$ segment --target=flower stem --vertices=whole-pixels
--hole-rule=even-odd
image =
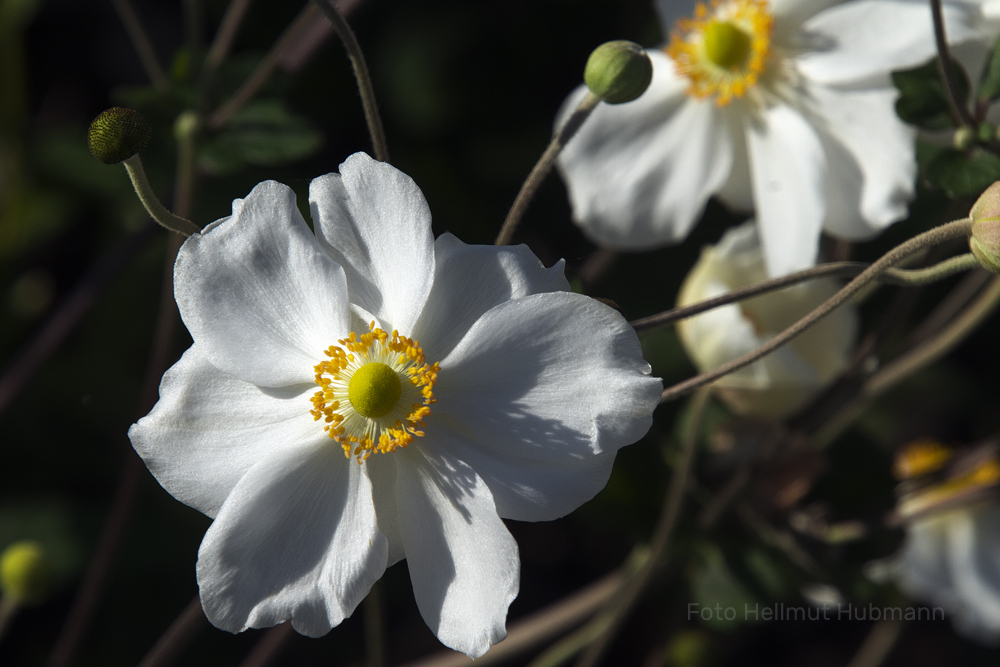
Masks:
[[[693,464],[696,447],[702,428],[706,408],[709,402],[710,392],[704,388],[693,396],[690,402],[688,420],[682,434],[680,457],[664,498],[663,507],[650,546],[650,556],[636,574],[626,583],[609,620],[607,628],[590,645],[577,663],[577,667],[596,667],[606,653],[620,628],[638,601],[653,575],[665,562],[665,552],[678,521],[688,486],[688,480]]]
[[[942,0],[930,0],[934,27],[934,32],[941,74],[945,87],[950,108],[957,124],[971,127],[975,127],[976,123],[966,105],[965,101],[960,99],[957,83],[955,77],[953,62],[947,42],[945,31],[942,4]]]
[[[888,269],[916,252],[952,239],[970,235],[972,220],[967,218],[945,224],[912,238],[890,251],[855,278],[832,297],[793,325],[759,347],[711,371],[699,375],[664,390],[661,396],[661,403],[673,400],[751,363],[782,346],[806,330],[852,297],[867,285],[880,277]]]
[[[528,205],[541,184],[551,170],[559,153],[576,133],[600,100],[589,91],[586,96],[558,130],[539,160],[526,179],[512,206],[494,244],[500,246],[509,244],[516,229]]]
[[[173,664],[197,633],[209,626],[203,611],[199,596],[196,595],[185,607],[139,664],[139,667],[163,667]]]
[[[151,217],[164,228],[187,237],[201,229],[189,220],[174,214],[163,205],[153,191],[150,185],[140,158],[137,153],[123,162],[137,195]]]
[[[19,604],[4,596],[0,596],[0,642],[3,638],[20,608]]]
[[[836,262],[824,264],[768,281],[736,290],[705,301],[631,321],[631,326],[639,332],[671,324],[683,319],[732,303],[788,287],[792,285],[822,277],[857,276],[871,265],[860,262]],[[959,272],[978,267],[979,263],[970,252],[943,261],[933,266],[919,269],[909,269],[889,268],[878,278],[880,282],[897,285],[918,286],[939,280]]]
[[[206,57],[199,77],[198,86],[199,93],[203,95],[211,85],[220,66],[225,60],[249,6],[252,0],[231,0],[228,5]]]
[[[260,89],[277,66],[284,52],[298,41],[306,30],[320,17],[320,10],[314,5],[306,5],[285,30],[247,79],[229,99],[207,117],[205,125],[209,129],[216,130],[224,126]]]
[[[162,91],[169,88],[169,82],[162,68],[159,63],[150,41],[138,18],[128,0],[111,0],[139,57],[140,61],[155,89]]]
[[[267,630],[256,643],[251,651],[240,664],[239,667],[264,667],[272,662],[280,653],[285,644],[296,634],[288,620]]]
[[[900,637],[905,626],[904,620],[895,619],[885,619],[876,623],[847,667],[877,667],[883,663],[890,653]]]
[[[312,0],[327,18],[340,38],[346,49],[353,68],[373,145],[376,159],[383,162],[389,162],[389,154],[384,132],[377,106],[371,80],[361,48],[353,32],[336,7],[328,0]]]

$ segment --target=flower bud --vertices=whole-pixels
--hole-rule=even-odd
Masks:
[[[50,589],[51,577],[50,563],[39,543],[25,540],[10,545],[0,556],[0,590],[5,598],[17,604],[37,604],[44,600]]]
[[[634,42],[620,40],[605,43],[595,49],[590,56],[585,67],[584,81],[592,93],[608,104],[618,104],[631,101],[639,97],[647,88],[652,78],[652,62],[643,48]]]
[[[717,396],[735,413],[765,419],[780,419],[802,407],[847,366],[854,344],[858,325],[856,307],[844,304],[787,344],[759,360],[714,382],[712,386]],[[839,286],[833,279],[819,279],[723,306],[681,321],[677,329],[683,347],[700,372],[709,371],[756,348],[806,315],[836,292]],[[679,308],[737,289],[762,282],[768,278],[762,249],[755,224],[751,222],[728,231],[717,245],[705,248],[701,257],[683,283],[677,301]]]
[[[979,198],[973,206],[970,212],[970,216],[973,222],[969,243],[971,251],[982,266],[995,274],[1000,274],[1000,181],[992,184]]]
[[[88,146],[92,155],[105,164],[117,164],[133,156],[147,146],[153,132],[147,120],[139,113],[130,109],[119,107],[114,107],[101,113],[92,123],[88,131]]]
[[[958,150],[964,151],[972,147],[976,141],[976,132],[970,127],[964,125],[955,130],[952,140],[953,147]]]

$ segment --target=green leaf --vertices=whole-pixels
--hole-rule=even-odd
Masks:
[[[892,72],[892,80],[900,95],[896,102],[896,114],[904,121],[928,130],[940,130],[954,126],[950,111],[946,89],[940,73],[938,59],[936,58],[921,66],[914,69]],[[970,88],[968,77],[964,69],[958,62],[953,60],[953,70],[956,74],[959,95],[962,100],[967,100]]]
[[[235,171],[247,165],[268,166],[291,162],[307,156],[319,149],[324,137],[309,121],[290,112],[280,100],[260,100],[249,104],[235,115],[225,127],[204,145],[199,156],[200,165],[211,173],[221,174]]]
[[[691,590],[694,601],[688,604],[685,616],[692,621],[698,620],[714,630],[729,631],[747,620],[747,614],[753,614],[760,605],[760,600],[749,591],[730,570],[720,549],[714,545],[704,544],[701,560],[693,566],[691,578]]]
[[[981,101],[992,101],[1000,98],[1000,38],[994,44],[990,59],[983,73],[977,94],[977,98]]]
[[[975,148],[968,154],[955,149],[945,149],[932,158],[927,167],[925,174],[928,181],[944,190],[951,196],[979,194],[995,181],[1000,180],[1000,156],[981,148]]]

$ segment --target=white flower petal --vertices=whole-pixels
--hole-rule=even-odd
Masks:
[[[353,460],[345,458],[341,449],[332,442],[317,446],[309,445],[267,456],[245,474],[227,499],[206,534],[199,551],[197,574],[205,616],[216,626],[232,632],[272,626],[289,619],[298,633],[320,637],[350,615],[387,567],[387,542],[377,527],[369,480]]]
[[[702,213],[709,197],[727,183],[733,168],[733,144],[741,139],[736,110],[717,108],[711,101],[695,100],[684,93],[689,81],[676,75],[672,61],[659,50],[647,51],[653,63],[653,79],[647,91],[635,101],[619,105],[600,104],[561,153],[557,164],[566,182],[575,218],[588,236],[604,245],[625,249],[647,248],[683,240]],[[579,88],[565,103],[559,124],[586,92]]]
[[[825,212],[824,190],[827,166],[822,146],[815,130],[799,112],[788,106],[779,104],[763,111],[763,123],[750,123],[747,131],[751,170],[757,209],[757,216],[768,273],[772,276],[779,276],[814,265],[818,250],[818,241]]]
[[[309,413],[311,406],[309,400],[315,385],[301,385],[265,393],[257,386],[232,377],[209,364],[197,343],[189,349],[164,375],[160,385],[160,399],[150,413],[129,429],[129,437],[135,449],[159,483],[176,498],[213,518],[242,475],[269,453],[286,449],[298,442],[329,439]]]
[[[621,315],[607,306],[582,295],[560,292],[528,296],[501,304],[486,313],[441,364],[433,413],[455,418],[480,442],[503,455],[551,465],[604,452],[611,452],[640,439],[648,429],[662,389],[660,380],[649,376],[649,366],[642,358],[637,336]]]
[[[470,465],[489,487],[494,499],[497,513],[502,517],[522,521],[548,521],[564,516],[591,499],[607,485],[617,451],[611,450],[595,454],[580,447],[557,458],[540,456],[529,448],[516,446],[503,448],[493,439],[479,439],[462,424],[444,415],[434,415],[433,431],[425,438],[451,456]]]
[[[427,358],[433,361],[444,358],[479,317],[491,308],[505,301],[535,293],[570,290],[569,284],[564,275],[564,261],[560,261],[550,269],[546,269],[532,252],[524,245],[502,247],[465,244],[450,234],[443,234],[435,243],[435,274],[433,287],[411,336],[422,343]]]
[[[246,199],[234,202],[233,215],[188,238],[178,254],[174,272],[175,296],[185,325],[212,364],[238,378],[260,385],[273,387],[311,381],[323,350],[347,333],[348,311],[344,271],[325,254],[296,208],[293,190],[270,180],[256,186]]]
[[[824,226],[826,231],[840,238],[853,241],[869,239],[890,224],[906,217],[908,203],[914,196],[917,168],[915,156],[915,130],[900,121],[893,108],[898,93],[887,80],[881,85],[867,88],[839,89],[818,85],[809,86],[810,111],[818,118],[815,123],[827,155],[827,214]]]
[[[965,634],[975,637],[980,640],[994,643],[1000,640],[1000,505],[983,507],[966,510],[952,526],[948,549],[957,597],[962,603],[954,610],[956,627]]]
[[[388,544],[387,567],[403,559],[405,555],[401,537],[399,533],[396,511],[396,465],[392,456],[373,455],[361,467],[371,481],[372,497],[376,513],[379,531],[386,537]]]
[[[858,82],[885,75],[894,70],[910,68],[925,62],[936,54],[932,18],[928,4],[923,0],[855,0],[832,7],[814,16],[802,25],[810,49],[795,58],[799,71],[809,80],[824,83],[839,83]],[[960,2],[946,2],[943,8],[948,42],[956,43],[975,38],[978,34],[974,24],[976,11]]]
[[[392,455],[397,458],[397,497],[398,517],[416,602],[423,618],[442,643],[477,659],[506,636],[505,623],[508,608],[518,592],[520,566],[517,545],[498,516],[488,487],[469,466],[427,446],[414,445]]]
[[[310,186],[310,204],[317,236],[327,251],[346,271],[351,300],[375,316],[381,323],[406,335],[416,321],[431,286],[434,273],[433,236],[431,230],[431,214],[421,191],[411,178],[386,163],[379,162],[362,153],[355,153],[340,166],[340,173],[329,174],[313,180]]]
[[[949,521],[953,518],[961,518],[958,514],[950,513],[946,515],[915,522],[907,528],[906,538],[897,567],[900,578],[900,585],[909,595],[922,600],[931,600],[951,610],[957,605],[951,568],[948,562]]]
[[[775,20],[774,33],[778,35],[800,29],[804,21],[830,7],[841,3],[846,0],[769,0],[769,9]]]

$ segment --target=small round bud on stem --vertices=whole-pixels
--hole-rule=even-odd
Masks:
[[[955,130],[952,140],[954,149],[964,151],[972,147],[976,141],[976,133],[970,126],[962,126]]]
[[[1000,274],[1000,180],[991,185],[979,198],[973,206],[970,212],[970,217],[973,221],[969,243],[972,253],[983,267],[996,274]]]
[[[49,592],[51,580],[50,564],[40,544],[32,541],[20,541],[9,546],[0,556],[0,591],[5,599],[19,605],[31,605],[41,603]]]
[[[114,107],[103,112],[91,123],[88,133],[88,146],[92,154],[104,164],[116,164],[122,162],[136,154],[147,146],[152,136],[152,130],[147,120],[139,113],[133,110],[121,107]]]
[[[595,49],[590,56],[585,68],[584,81],[592,93],[608,104],[618,104],[635,100],[646,90],[652,78],[652,62],[643,48],[634,42],[620,40],[605,43]]]

